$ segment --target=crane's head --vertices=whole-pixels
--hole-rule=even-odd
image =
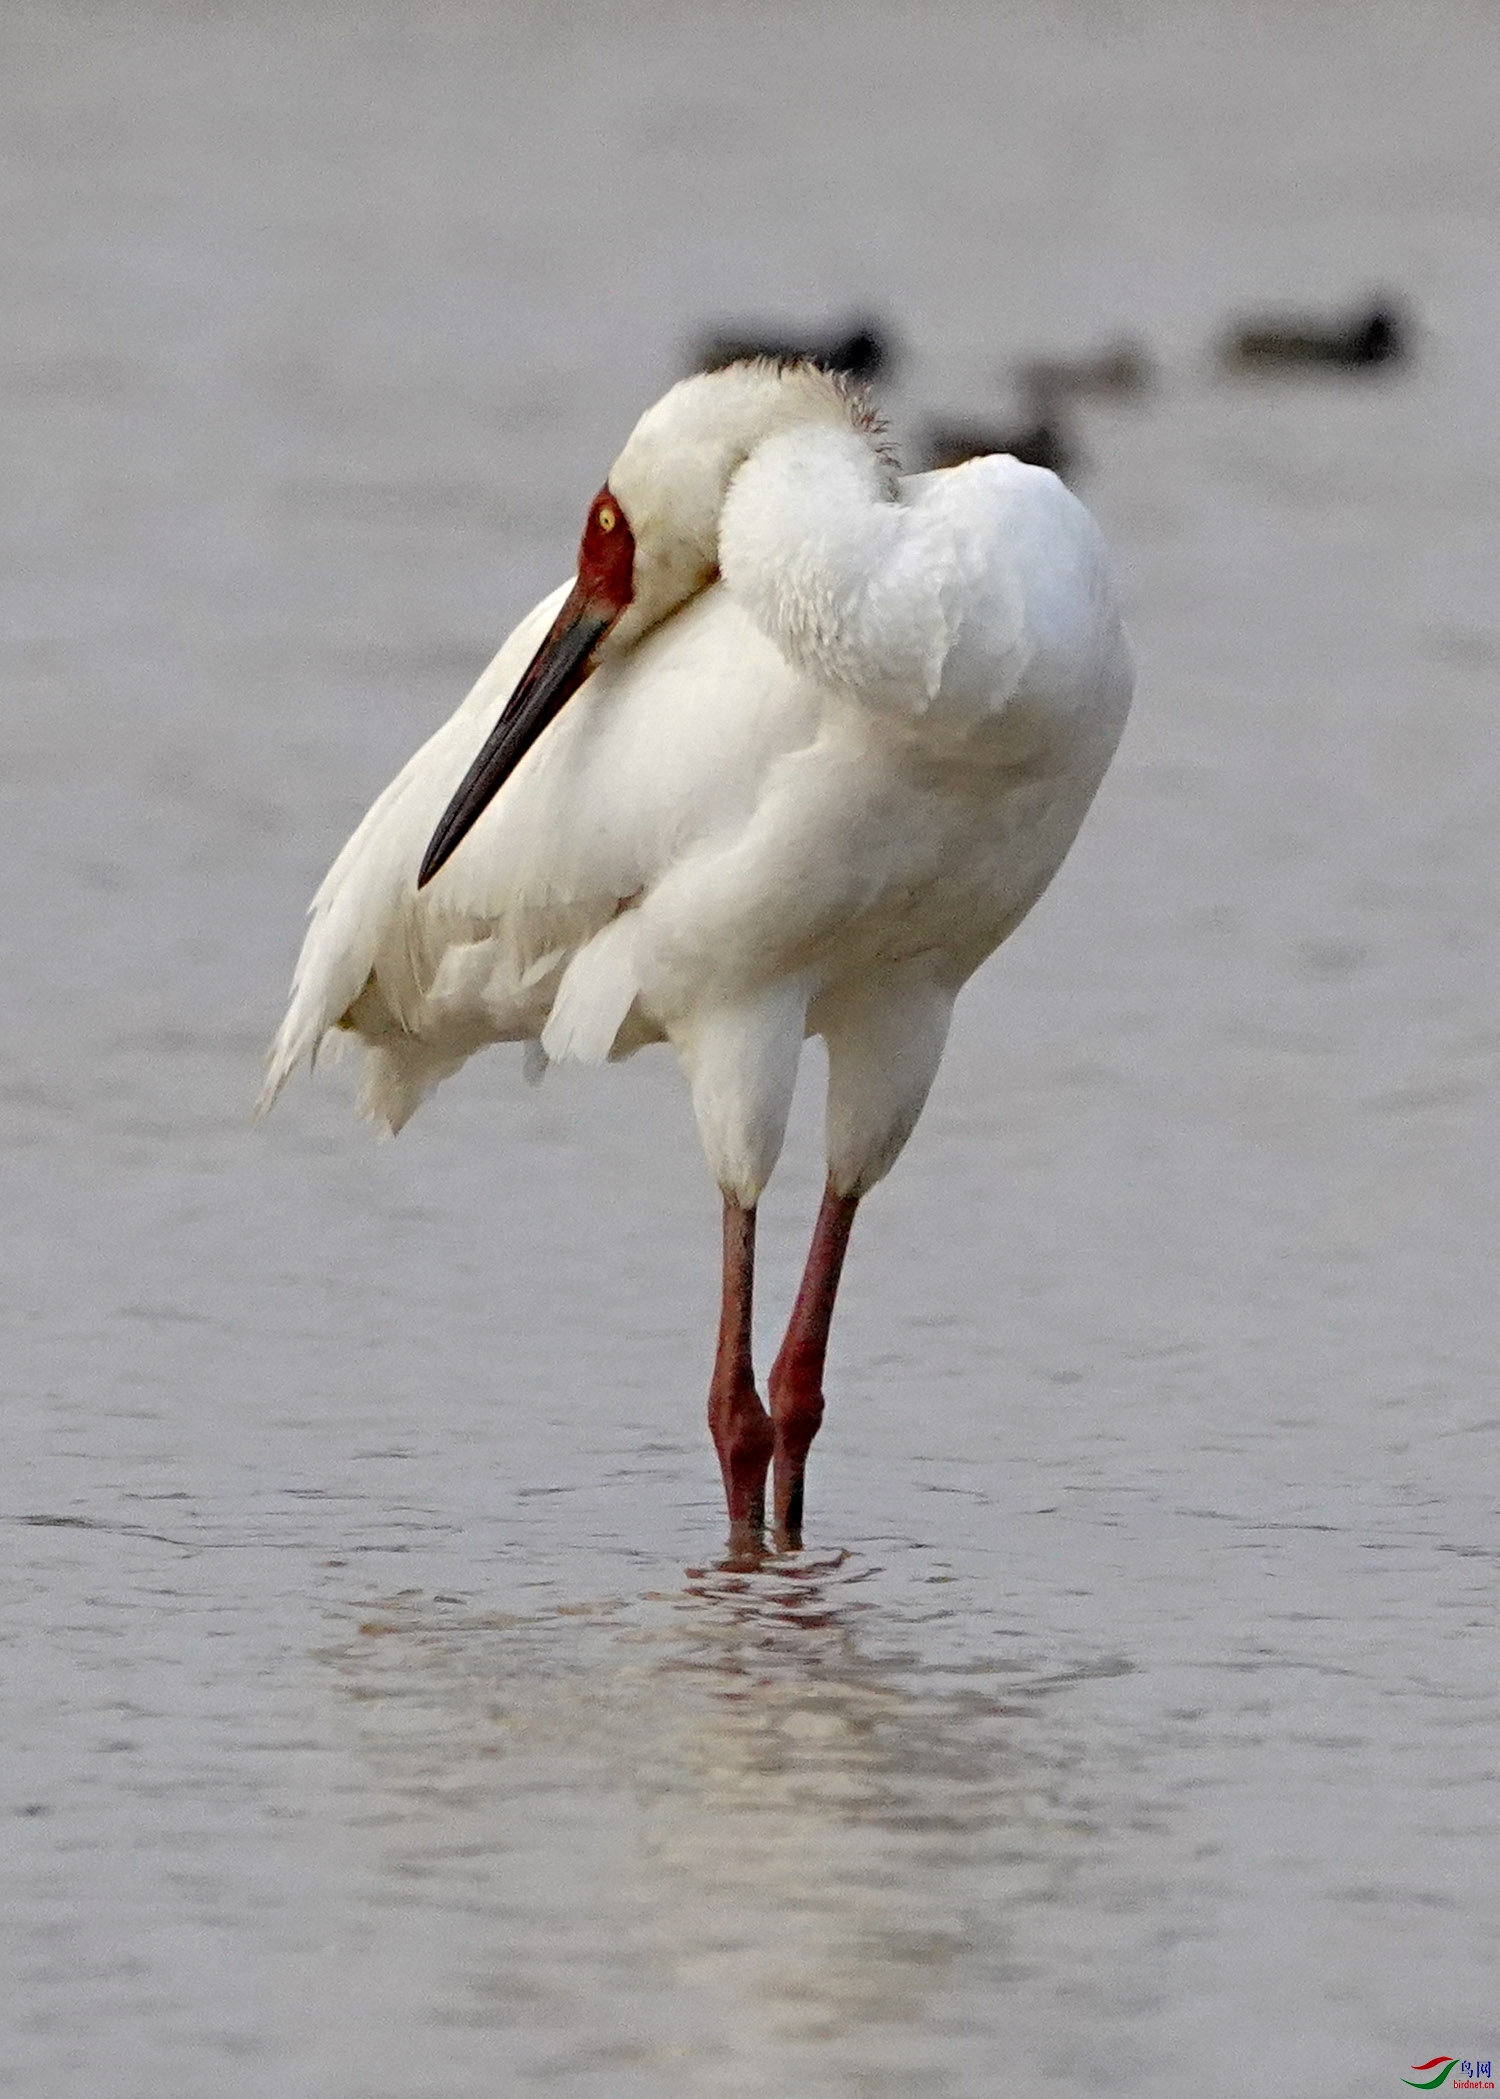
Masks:
[[[642,416],[590,507],[579,550],[574,586],[433,835],[419,873],[419,887],[431,880],[458,846],[523,757],[598,663],[623,654],[712,582],[717,575],[719,520],[732,477],[765,439],[808,421],[852,425],[874,439],[876,425],[862,395],[815,366],[755,360],[683,380]]]

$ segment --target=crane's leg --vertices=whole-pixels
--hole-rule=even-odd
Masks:
[[[774,1434],[774,1515],[777,1543],[788,1548],[801,1546],[806,1458],[825,1411],[822,1385],[830,1327],[848,1241],[860,1196],[837,1194],[831,1181],[825,1189],[807,1260],[788,1329],[770,1376],[770,1411]]]
[[[782,980],[753,996],[694,1009],[683,1016],[671,1036],[687,1070],[703,1151],[723,1195],[723,1274],[721,1323],[709,1400],[709,1422],[722,1469],[731,1530],[730,1551],[759,1552],[763,1541],[766,1477],[774,1442],[771,1422],[756,1392],[750,1351],[756,1206],[781,1150],[803,1039],[809,987],[799,980]]]
[[[730,1547],[760,1547],[765,1521],[765,1482],[773,1448],[772,1422],[756,1393],[751,1350],[751,1337],[756,1210],[726,1195],[723,1204],[723,1274],[720,1327],[708,1407],[709,1424],[722,1470],[731,1532]]]
[[[821,999],[813,1017],[828,1051],[827,1183],[795,1307],[768,1385],[774,1435],[774,1515],[778,1545],[800,1546],[806,1460],[824,1411],[822,1384],[830,1327],[849,1237],[859,1202],[893,1165],[917,1121],[939,1063],[953,1003],[953,993],[914,967]]]

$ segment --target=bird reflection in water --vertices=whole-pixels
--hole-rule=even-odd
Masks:
[[[1080,1748],[1045,1695],[1084,1672],[1043,1671],[1020,1653],[967,1654],[947,1576],[900,1579],[856,1554],[690,1570],[684,1587],[635,1600],[560,1605],[533,1616],[474,1615],[401,1599],[333,1658],[347,1680],[370,1784],[357,1816],[403,1900],[461,1912],[462,1928],[444,1935],[473,2023],[543,2022],[569,2037],[559,2063],[735,2061],[794,2079],[818,2067],[906,2078],[902,2091],[924,2092],[947,2043],[961,2050],[976,2013],[1021,1974],[1037,1903],[1056,1903],[1100,1848],[1094,1813],[1081,1799]]]

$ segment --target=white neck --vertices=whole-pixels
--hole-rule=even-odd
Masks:
[[[720,521],[718,563],[726,586],[787,658],[807,674],[873,702],[920,709],[936,698],[950,638],[938,578],[948,565],[934,559],[923,524],[894,495],[888,471],[865,439],[851,428],[822,426],[783,431],[759,445],[730,485]]]
[[[636,542],[634,602],[615,629],[615,645],[627,647],[711,580],[720,566],[720,525],[727,492],[750,460],[777,438],[829,436],[863,459],[876,476],[884,470],[876,448],[875,423],[861,397],[816,368],[754,361],[680,382],[642,418],[610,472],[609,483],[629,522]]]

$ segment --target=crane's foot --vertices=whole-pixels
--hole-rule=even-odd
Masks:
[[[764,1528],[732,1527],[725,1544],[723,1559],[715,1563],[714,1573],[741,1576],[756,1573],[765,1568],[769,1555]]]
[[[779,1360],[771,1382],[771,1417],[774,1427],[773,1507],[775,1542],[780,1550],[801,1550],[805,1495],[805,1472],[810,1447],[823,1418],[824,1404],[820,1383]]]
[[[800,1481],[793,1496],[789,1498],[785,1515],[778,1517],[774,1525],[773,1540],[776,1550],[783,1553],[796,1553],[803,1549],[803,1534],[802,1521],[803,1499]]]
[[[732,1532],[762,1534],[766,1523],[766,1479],[773,1448],[773,1433],[769,1416],[757,1404],[755,1428],[748,1430],[743,1420],[737,1425],[734,1443],[729,1451],[720,1450],[728,1517]]]
[[[709,1424],[721,1466],[732,1547],[761,1543],[766,1521],[766,1482],[776,1440],[771,1419],[751,1384],[737,1382],[726,1387],[715,1387],[709,1402]]]

